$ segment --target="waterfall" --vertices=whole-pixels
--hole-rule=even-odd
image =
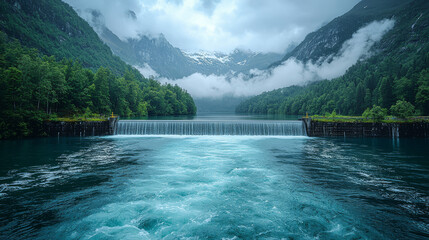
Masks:
[[[287,136],[302,136],[306,135],[303,123],[300,121],[284,121],[252,120],[228,121],[209,121],[187,120],[177,120],[173,121],[163,120],[119,120],[115,129],[115,135],[251,135],[258,136],[256,135]]]

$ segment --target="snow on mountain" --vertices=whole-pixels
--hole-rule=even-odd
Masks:
[[[230,61],[232,61],[231,60],[230,56],[223,53],[217,52],[212,52],[202,51],[194,53],[192,52],[187,52],[183,51],[184,55],[194,60],[199,64],[211,64],[216,61],[217,61],[224,64]]]

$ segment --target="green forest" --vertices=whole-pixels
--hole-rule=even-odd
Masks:
[[[22,46],[18,40],[10,38],[4,33],[0,32],[0,97],[0,139],[24,136],[37,136],[41,134],[43,120],[60,116],[72,116],[81,115],[90,116],[94,113],[108,116],[112,112],[121,116],[176,115],[195,114],[196,108],[192,97],[184,90],[177,86],[163,85],[154,80],[146,79],[136,71],[127,71],[122,75],[116,75],[108,68],[100,67],[94,71],[83,67],[79,61],[63,59],[59,61],[53,56],[47,56],[34,49]]]
[[[48,56],[52,55],[59,59],[68,59],[79,60],[83,67],[96,70],[100,67],[108,67],[114,74],[123,74],[127,71],[132,71],[130,67],[118,57],[113,55],[109,47],[100,40],[97,34],[86,21],[79,17],[75,11],[67,4],[59,0],[40,0],[36,1],[20,0],[2,0],[0,3],[0,30],[7,34],[9,37],[17,39],[27,47],[38,49],[41,53]]]
[[[377,105],[388,110],[399,101],[404,101],[411,104],[416,110],[413,115],[429,115],[429,14],[428,3],[420,4],[397,13],[394,19],[396,20],[395,27],[384,36],[382,40],[374,45],[372,49],[372,56],[357,63],[347,70],[346,74],[336,79],[317,81],[304,86],[293,86],[263,93],[241,103],[236,109],[237,113],[284,114],[324,114],[334,112],[344,115],[360,115],[367,109]]]
[[[420,115],[429,115],[429,67],[429,50],[427,47],[420,56],[415,58],[409,66],[404,66],[389,58],[384,58],[380,63],[378,57],[373,58],[369,61],[355,65],[342,77],[332,80],[326,80],[310,84],[306,86],[294,86],[267,92],[242,102],[236,109],[237,113],[280,114],[304,114],[307,112],[311,114],[323,114],[330,113],[335,110],[337,113],[345,115],[361,115],[367,108],[371,108],[374,105],[389,109],[399,100],[407,101],[417,108],[415,114]]]

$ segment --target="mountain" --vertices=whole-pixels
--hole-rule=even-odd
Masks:
[[[67,4],[57,0],[2,0],[0,3],[0,30],[5,33],[10,37],[17,39],[26,46],[40,50],[43,54],[56,56],[56,58],[79,59],[83,66],[94,70],[102,66],[108,67],[117,74],[123,74],[127,70],[132,71],[131,68],[117,57],[113,55],[111,51],[99,38],[88,23],[79,17],[73,9]]]
[[[346,74],[330,81],[326,80],[312,83],[306,86],[294,86],[264,93],[243,102],[235,109],[239,113],[268,113],[303,114],[307,112],[314,114],[323,114],[335,110],[337,113],[359,115],[366,109],[376,105],[389,108],[399,100],[405,100],[416,106],[419,114],[429,114],[429,1],[423,0],[406,1],[378,0],[363,0],[349,12],[331,22],[317,31],[308,35],[298,47],[286,55],[284,59],[295,58],[302,61],[317,61],[321,58],[326,58],[337,53],[345,39],[350,38],[354,31],[374,20],[389,18],[396,20],[394,27],[389,31],[370,49],[368,58],[363,59],[347,70]]]
[[[223,75],[232,72],[244,73],[248,73],[252,69],[266,69],[272,62],[274,60],[281,58],[282,54],[272,53],[258,53],[250,51],[245,51],[237,49],[229,54],[219,53],[210,53],[206,52],[192,53],[185,53],[185,55],[194,60],[194,64],[200,65],[200,68],[196,71],[207,75],[212,74]]]
[[[213,74],[220,75],[231,73],[245,73],[254,68],[261,69],[265,69],[273,62],[280,60],[284,54],[270,53],[255,53],[250,51],[236,50],[229,54],[201,52],[197,53],[186,53],[170,44],[163,34],[156,36],[141,35],[139,39],[131,39],[122,40],[106,27],[103,21],[103,16],[99,11],[92,9],[78,10],[90,14],[81,14],[87,17],[89,23],[99,35],[100,38],[112,49],[113,53],[129,64],[143,68],[149,66],[162,77],[173,79],[185,77],[197,72],[207,75]]]
[[[288,53],[279,61],[270,66],[274,68],[291,57],[303,62],[315,62],[326,59],[326,58],[339,52],[345,42],[349,39],[351,39],[353,34],[361,28],[372,21],[395,17],[396,13],[408,5],[413,0],[362,0],[347,13],[335,19],[316,31],[307,35],[305,39],[294,49]]]
[[[117,36],[104,26],[102,32],[98,32],[100,37],[112,50],[114,54],[118,56],[124,61],[131,65],[141,67],[147,67],[148,64],[156,73],[168,78],[179,78],[190,75],[195,72],[194,67],[189,60],[189,58],[184,55],[180,49],[174,47],[167,41],[163,35],[155,38],[151,38],[143,35],[139,40],[133,39],[129,39],[125,41],[120,40]]]

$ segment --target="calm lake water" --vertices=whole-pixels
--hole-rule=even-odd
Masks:
[[[299,136],[142,136],[137,135],[81,138],[47,138],[0,142],[0,239],[241,239],[424,239],[429,237],[429,139],[419,139],[311,138]]]

